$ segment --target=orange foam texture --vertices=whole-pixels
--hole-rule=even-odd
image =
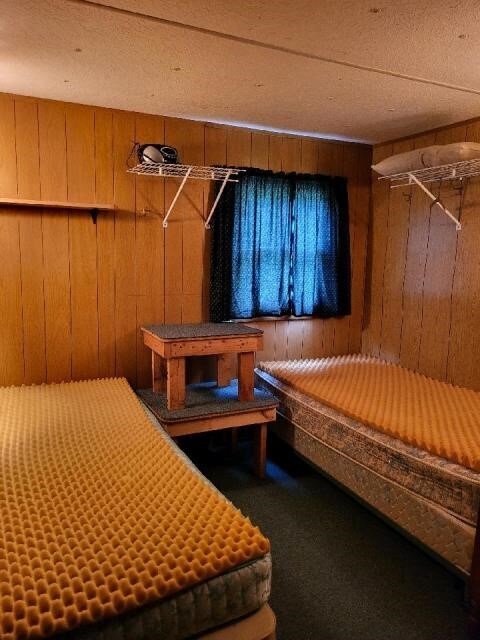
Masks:
[[[156,431],[125,379],[102,380],[0,389],[0,447],[1,455],[0,516],[0,637],[4,640],[44,637],[123,612],[169,596],[269,552],[269,542],[256,527],[194,471],[165,438]]]
[[[266,362],[259,364],[261,369],[303,393],[369,426],[417,447],[480,472],[480,393],[432,379],[397,365],[364,355],[348,355],[321,359]]]

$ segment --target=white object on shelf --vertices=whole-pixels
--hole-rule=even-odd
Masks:
[[[383,176],[388,176],[394,174],[404,173],[429,168],[434,168],[450,164],[480,159],[480,143],[472,142],[458,142],[444,145],[433,145],[393,155],[386,158],[376,164],[372,167],[376,172]]]
[[[244,170],[235,168],[196,166],[192,165],[153,163],[143,163],[129,169],[128,172],[133,174],[168,178],[182,178],[182,181],[167,211],[163,220],[163,227],[168,227],[168,219],[188,179],[196,179],[212,181],[221,181],[222,183],[205,223],[205,228],[210,229],[210,222],[216,208],[227,183],[239,181],[234,177]]]
[[[467,178],[480,176],[480,158],[478,158],[449,164],[382,176],[378,178],[380,180],[390,180],[391,184],[391,188],[405,187],[415,184],[423,190],[434,203],[442,209],[446,215],[454,221],[457,231],[461,229],[461,223],[425,185],[434,182],[440,182],[452,180],[458,180],[462,181]]]

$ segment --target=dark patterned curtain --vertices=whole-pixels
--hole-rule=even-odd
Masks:
[[[298,316],[311,315],[321,317],[345,315],[350,314],[350,264],[347,186],[346,179],[297,174],[287,174],[250,169],[240,175],[239,182],[227,185],[213,219],[211,279],[211,321],[270,316]]]

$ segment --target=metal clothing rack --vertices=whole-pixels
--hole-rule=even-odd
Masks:
[[[458,180],[463,184],[463,180],[480,175],[480,158],[478,158],[444,165],[384,176],[380,176],[378,180],[390,180],[391,184],[391,188],[396,188],[410,186],[414,184],[420,187],[433,202],[432,206],[436,205],[455,223],[457,231],[462,229],[459,219],[446,208],[439,198],[434,195],[426,185],[427,183]]]
[[[205,228],[210,229],[210,222],[225,188],[228,182],[238,182],[237,176],[244,170],[235,168],[215,167],[178,164],[152,163],[142,163],[126,170],[130,173],[138,175],[171,178],[183,178],[174,197],[165,215],[162,223],[165,228],[168,226],[168,219],[173,210],[178,199],[188,179],[195,179],[213,181],[221,181],[222,184],[213,203],[208,216],[205,222]]]

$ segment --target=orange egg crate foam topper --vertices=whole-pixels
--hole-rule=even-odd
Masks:
[[[3,640],[44,637],[127,611],[169,596],[267,553],[270,543],[248,520],[195,471],[150,421],[125,379],[102,380],[0,389],[0,449],[2,453],[0,495],[0,636]]]
[[[450,460],[476,471],[480,471],[480,393],[432,379],[403,367],[364,355],[348,355],[319,359],[270,362],[259,363],[259,367],[299,391],[373,428],[433,454]]]

